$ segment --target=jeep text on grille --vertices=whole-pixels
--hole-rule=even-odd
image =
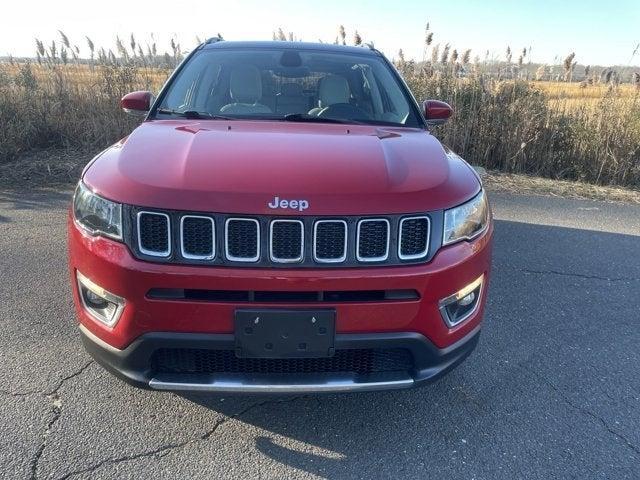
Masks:
[[[268,203],[269,208],[274,209],[280,208],[287,209],[285,208],[296,209],[301,212],[309,208],[309,202],[306,200],[292,200],[280,199],[277,195],[272,201]]]

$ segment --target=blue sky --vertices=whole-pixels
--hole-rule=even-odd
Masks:
[[[97,45],[112,46],[116,35],[127,38],[131,32],[144,41],[154,34],[161,49],[166,48],[169,36],[175,35],[185,47],[192,47],[196,35],[203,36],[220,32],[228,39],[270,39],[272,31],[280,26],[287,32],[292,31],[304,40],[334,40],[339,23],[345,25],[350,40],[356,27],[365,40],[371,40],[390,57],[396,56],[400,47],[408,57],[421,59],[425,22],[430,21],[435,43],[449,43],[460,51],[469,48],[482,57],[488,49],[492,57],[503,57],[508,45],[515,53],[532,46],[532,61],[550,63],[574,51],[579,63],[608,65],[629,63],[634,48],[640,41],[640,0],[576,0],[564,1],[448,0],[362,1],[318,0],[314,2],[253,0],[246,1],[196,0],[185,2],[158,0],[153,1],[113,0],[104,3],[84,0],[37,1],[11,2],[4,7],[0,25],[0,54],[31,55],[34,51],[34,36],[46,41],[59,37],[56,30],[61,29],[76,43],[84,47],[84,35],[90,35]],[[632,61],[640,65],[640,53]]]

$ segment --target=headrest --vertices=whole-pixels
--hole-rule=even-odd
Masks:
[[[340,103],[349,103],[350,93],[350,89],[347,81],[344,77],[336,75],[327,75],[320,80],[319,87],[319,98],[321,108]]]
[[[253,104],[262,98],[262,84],[260,72],[254,65],[242,65],[236,67],[231,71],[230,78],[230,94],[233,100],[239,103],[244,103]]]

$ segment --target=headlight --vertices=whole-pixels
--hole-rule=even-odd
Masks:
[[[74,217],[78,224],[86,230],[92,235],[103,235],[118,240],[122,240],[122,205],[105,199],[93,193],[81,181],[77,187],[74,195],[73,206]]]
[[[489,218],[489,209],[487,199],[483,189],[478,195],[466,203],[454,208],[445,211],[444,228],[443,245],[447,245],[465,239],[470,240],[482,232],[486,226]]]

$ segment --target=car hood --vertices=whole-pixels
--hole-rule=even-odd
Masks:
[[[448,155],[436,138],[424,130],[356,125],[252,121],[212,121],[162,120],[145,122],[126,138],[103,152],[85,169],[84,180],[95,192],[115,201],[135,205],[168,209],[226,213],[295,215],[360,215],[422,212],[447,208],[464,202],[480,189],[477,177],[461,159]],[[275,199],[294,201],[295,208],[271,208]],[[300,211],[300,205],[309,206]]]

